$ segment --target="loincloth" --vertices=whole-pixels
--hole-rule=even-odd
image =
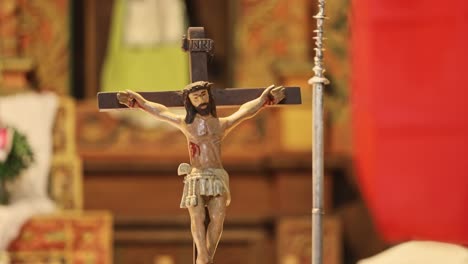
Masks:
[[[197,206],[199,201],[200,196],[218,196],[226,194],[226,207],[230,204],[229,176],[225,169],[205,169],[205,170],[187,174],[184,178],[184,187],[180,205],[180,208],[185,208]]]

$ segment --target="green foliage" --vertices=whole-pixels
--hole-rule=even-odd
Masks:
[[[4,183],[9,180],[13,180],[20,175],[21,171],[29,167],[34,161],[34,156],[31,149],[26,137],[15,129],[13,129],[14,133],[13,137],[12,148],[5,162],[0,162],[0,181]]]

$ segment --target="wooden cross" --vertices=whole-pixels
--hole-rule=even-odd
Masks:
[[[207,65],[208,59],[208,54],[212,54],[214,49],[214,44],[213,40],[205,38],[204,27],[190,27],[188,30],[187,39],[184,35],[182,47],[186,52],[189,52],[190,76],[191,82],[202,81],[208,81],[208,69]],[[237,106],[259,97],[265,88],[227,88],[223,89],[220,88],[216,89],[212,89],[213,96],[215,100],[216,106]],[[183,107],[182,97],[178,91],[163,91],[161,92],[138,92],[146,99],[153,102],[162,104],[168,107]],[[116,92],[100,92],[98,95],[98,105],[100,111],[105,111],[128,108],[124,105],[118,102]],[[287,104],[301,104],[301,96],[299,87],[285,87],[286,98],[279,103],[280,105]]]
[[[213,55],[214,45],[213,40],[205,38],[204,27],[189,27],[187,37],[184,36],[182,46],[183,50],[189,53],[190,75],[191,82],[204,81],[208,81],[208,70],[207,66],[208,60],[208,54]],[[219,89],[211,89],[215,102],[216,106],[237,106],[257,98],[260,96],[265,88],[229,88]],[[162,92],[139,92],[146,100],[165,105],[167,107],[181,107],[184,105],[180,92],[176,91],[164,91]],[[98,105],[100,111],[106,111],[118,109],[124,109],[128,107],[119,103],[116,92],[102,92],[98,94]],[[285,92],[286,98],[282,100],[279,104],[301,104],[301,96],[299,87],[285,87]],[[195,242],[194,244],[194,263],[197,256]],[[205,228],[209,223],[209,217],[205,218]]]

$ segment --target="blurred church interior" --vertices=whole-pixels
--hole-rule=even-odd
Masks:
[[[214,56],[209,59],[209,78],[216,89],[235,87],[266,87],[272,84],[301,87],[302,105],[274,107],[264,110],[256,117],[240,125],[223,143],[223,164],[229,173],[232,198],[214,263],[279,264],[303,264],[311,261],[312,159],[312,88],[307,82],[313,76],[315,15],[318,9],[315,1],[301,0],[226,1],[208,0],[58,0],[39,1],[1,0],[0,8],[0,126],[28,124],[28,133],[37,134],[43,130],[46,138],[37,145],[51,150],[47,173],[39,184],[55,204],[55,210],[39,209],[36,203],[1,205],[0,214],[0,242],[10,238],[1,250],[0,263],[133,264],[141,263],[164,264],[192,263],[193,249],[188,212],[179,208],[183,179],[177,175],[177,165],[189,161],[186,139],[180,132],[137,111],[98,112],[97,92],[131,89],[138,91],[181,90],[189,81],[188,58],[181,48],[181,41],[189,26],[202,26],[215,44]],[[325,68],[330,84],[325,91],[325,170],[324,264],[351,264],[378,254],[403,242],[416,240],[433,241],[456,247],[452,252],[462,261],[433,263],[468,263],[468,254],[463,245],[468,245],[468,168],[466,164],[468,123],[464,101],[467,97],[465,74],[468,38],[467,4],[461,0],[451,0],[451,5],[439,9],[439,3],[433,0],[411,4],[404,1],[327,1]],[[24,222],[13,235],[8,223],[9,208],[34,208],[31,217],[18,213]],[[20,105],[9,103],[11,97],[26,96]],[[218,115],[226,116],[236,108],[221,108]],[[39,95],[51,93],[58,99],[48,101]],[[365,264],[425,262],[380,262],[370,259]],[[28,97],[31,93],[39,97],[37,103]],[[45,105],[55,106],[47,113]]]

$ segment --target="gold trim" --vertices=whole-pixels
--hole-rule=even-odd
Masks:
[[[27,72],[31,71],[34,67],[34,64],[33,59],[29,58],[11,57],[13,58],[3,58],[0,60],[2,65],[1,67],[2,71],[16,71]]]

